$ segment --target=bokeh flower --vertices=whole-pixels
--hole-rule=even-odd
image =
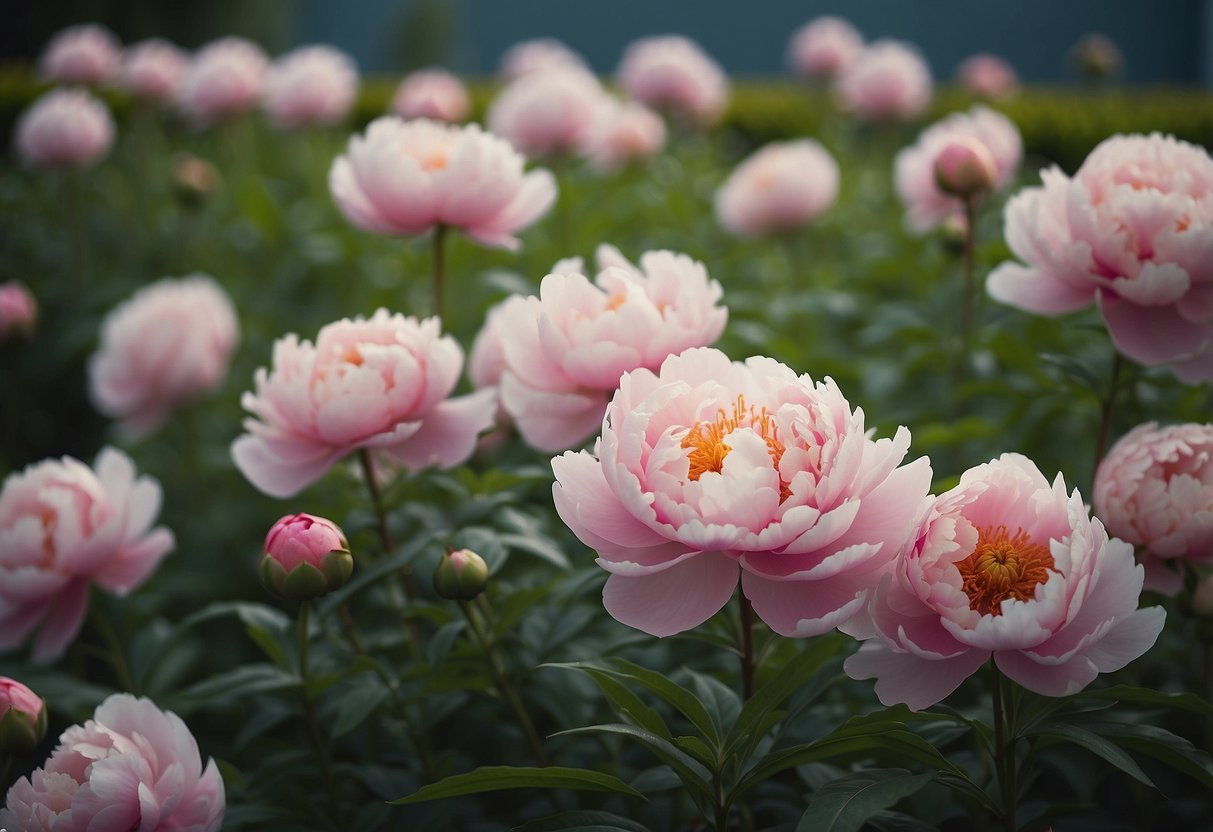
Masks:
[[[905,121],[921,116],[929,104],[933,93],[933,87],[930,70],[925,60],[913,45],[901,41],[885,39],[872,42],[855,58],[837,78],[836,90],[842,106],[863,121]]]
[[[619,84],[630,97],[653,108],[698,125],[711,125],[720,119],[728,102],[729,88],[727,77],[721,67],[692,40],[677,34],[642,38],[632,42],[626,49],[616,74]]]
[[[47,45],[39,60],[40,75],[57,84],[75,84],[97,86],[109,81],[117,70],[121,60],[121,48],[117,38],[109,29],[98,24],[82,24],[66,28],[58,32]]]
[[[586,147],[607,97],[596,77],[583,70],[572,68],[529,73],[508,84],[494,100],[487,113],[487,124],[493,133],[506,139],[517,149],[531,158],[574,155]]]
[[[804,24],[794,32],[788,47],[788,63],[797,74],[811,78],[830,79],[846,69],[862,51],[864,44],[862,36],[847,20],[832,16],[821,16]]]
[[[502,56],[499,69],[500,73],[508,82],[533,72],[545,72],[550,70],[573,69],[589,70],[584,60],[575,52],[562,42],[553,38],[536,38],[517,43],[508,48]]]
[[[256,107],[262,95],[264,79],[269,63],[264,51],[257,45],[245,39],[229,36],[209,43],[194,54],[179,85],[177,97],[178,106],[198,125],[208,125],[250,111]]]
[[[0,342],[19,336],[29,337],[36,328],[38,308],[36,299],[25,284],[18,281],[8,281],[0,285]]]
[[[130,46],[125,50],[118,78],[119,85],[134,97],[157,103],[167,103],[174,99],[189,60],[185,52],[170,42],[160,38],[151,38]]]
[[[718,220],[729,231],[742,236],[760,236],[785,232],[800,228],[828,209],[837,196],[839,185],[839,168],[832,156],[816,141],[809,139],[768,143],[738,165],[715,195],[715,210]]]
[[[456,75],[440,68],[432,67],[411,73],[404,78],[395,91],[390,107],[390,112],[404,119],[424,118],[458,124],[467,118],[470,107],[468,93],[462,81]]]
[[[16,128],[15,143],[22,161],[31,167],[48,169],[83,168],[93,165],[109,152],[114,136],[114,122],[105,104],[82,89],[55,89],[46,93],[19,117]]]
[[[650,158],[655,155],[665,146],[666,130],[664,121],[659,114],[642,104],[632,101],[623,102],[605,95],[598,109],[597,118],[587,140],[584,152],[591,166],[601,172],[611,171],[631,163]]]
[[[990,100],[1004,100],[1012,97],[1018,92],[1019,82],[1014,68],[1004,59],[993,54],[981,53],[966,58],[957,68],[957,80],[973,96]]]
[[[326,45],[312,45],[298,48],[276,59],[265,74],[262,95],[264,107],[272,122],[282,128],[333,125],[345,119],[351,109],[358,90],[358,73],[353,60],[343,52]]]

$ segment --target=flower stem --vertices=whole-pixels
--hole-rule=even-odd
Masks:
[[[308,660],[309,638],[308,628],[310,608],[310,602],[305,600],[300,603],[298,618],[298,666],[303,702],[304,714],[310,736],[316,748],[331,811],[336,818],[342,817],[337,797],[327,745],[322,738],[316,719],[310,691],[308,685]]]
[[[109,620],[95,603],[91,603],[89,609],[90,622],[105,643],[107,659],[114,673],[118,686],[123,690],[129,692],[137,692],[126,659],[122,643]]]
[[[1123,365],[1123,360],[1120,353],[1116,351],[1113,361],[1109,388],[1101,403],[1101,417],[1097,437],[1093,467],[1092,483],[1094,479],[1094,473],[1104,456],[1107,446],[1115,403],[1120,387],[1120,375]]]
[[[741,649],[740,653],[743,701],[747,701],[752,697],[754,689],[755,661],[753,646],[754,613],[751,602],[743,593],[739,593],[741,613]]]
[[[956,371],[957,380],[963,378],[969,359],[974,321],[975,290],[974,257],[976,230],[976,202],[973,197],[963,199],[965,228],[962,252],[962,275],[963,285],[961,321],[961,349]]]
[[[1002,796],[1002,819],[1006,832],[1016,832],[1017,771],[1014,750],[1014,716],[1008,681],[991,659],[993,710],[995,737],[994,757]]]
[[[439,223],[435,228],[433,238],[433,314],[441,318],[443,314],[444,277],[445,269],[445,240],[448,226]]]

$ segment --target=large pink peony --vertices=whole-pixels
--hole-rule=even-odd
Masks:
[[[347,117],[358,91],[358,74],[353,60],[343,52],[325,45],[313,45],[296,49],[278,58],[265,75],[262,97],[265,110],[274,124],[282,128],[334,125]]]
[[[262,48],[247,40],[229,36],[209,43],[194,54],[178,87],[177,104],[196,124],[207,125],[250,111],[256,107],[262,94],[264,78],[268,67],[268,60]]]
[[[720,336],[727,320],[727,309],[719,304],[722,287],[709,278],[704,265],[683,254],[661,251],[644,253],[638,269],[611,246],[600,246],[598,256],[600,270],[594,282],[589,281],[578,258],[559,262],[541,282],[539,297],[513,297],[502,307],[500,325],[505,364],[500,387],[501,403],[528,444],[542,451],[558,451],[581,444],[599,428],[608,402],[624,373],[639,368],[657,369],[667,357],[688,348],[711,344]]]
[[[988,277],[988,293],[1002,302],[1039,314],[1058,315],[1097,303],[1118,350],[1143,366],[1167,365],[1180,379],[1192,383],[1213,380],[1213,160],[1204,148],[1157,134],[1114,136],[1098,144],[1072,179],[1055,167],[1042,172],[1042,186],[1024,189],[1008,203],[1005,216],[1007,241],[1013,253],[1028,265],[1005,262]]]
[[[22,161],[31,167],[48,169],[83,168],[93,165],[108,153],[114,138],[114,122],[105,104],[82,89],[54,89],[45,94],[20,116],[16,128],[15,143]]]
[[[108,82],[118,69],[121,59],[121,48],[117,38],[109,29],[98,24],[82,24],[66,28],[58,32],[47,45],[39,61],[40,75],[58,84],[79,84],[95,86]]]
[[[95,470],[70,457],[42,461],[7,477],[0,493],[0,651],[16,647],[41,623],[32,653],[37,661],[58,658],[78,633],[87,609],[90,584],[94,582],[114,594],[125,595],[142,583],[174,544],[172,532],[162,527],[151,528],[160,507],[161,489],[156,481],[146,476],[137,478],[132,462],[123,452],[107,447],[97,457]]]
[[[1093,489],[1093,508],[1110,533],[1142,549],[1141,560],[1146,570],[1146,587],[1172,593],[1178,591],[1183,577],[1166,566],[1186,561],[1198,565],[1213,565],[1213,424],[1185,424],[1160,427],[1154,422],[1140,425],[1120,439],[1098,466]]]
[[[91,720],[68,728],[44,766],[19,779],[8,792],[6,808],[0,811],[0,826],[23,832],[84,832],[88,830],[138,830],[142,832],[219,832],[225,811],[224,783],[213,759],[203,768],[197,743],[187,725],[174,713],[160,710],[152,701],[123,693],[112,695],[98,706]]]
[[[575,52],[559,40],[552,38],[538,38],[517,43],[508,48],[501,58],[500,72],[508,82],[533,72],[544,72],[552,70],[577,69],[588,70],[584,60]]]
[[[133,45],[125,51],[119,77],[119,85],[137,98],[162,103],[173,101],[189,60],[183,50],[162,38],[152,38]]]
[[[839,168],[832,156],[816,141],[809,139],[770,143],[757,151],[737,166],[714,196],[717,220],[729,231],[742,236],[759,236],[791,231],[803,226],[824,212],[837,196],[839,184]]]
[[[914,145],[900,151],[895,158],[894,173],[896,189],[906,210],[905,220],[908,227],[917,232],[924,232],[950,218],[963,215],[963,204],[960,198],[944,192],[937,183],[935,165],[947,148],[960,142],[977,141],[988,153],[989,161],[993,163],[993,188],[998,189],[1006,187],[1014,177],[1022,160],[1022,141],[1016,126],[1004,115],[979,105],[964,113],[954,113],[924,130]]]
[[[972,95],[991,100],[1003,100],[1013,97],[1018,91],[1019,81],[1014,69],[1007,61],[995,55],[982,53],[968,57],[958,66],[957,73],[958,82]]]
[[[657,154],[665,146],[666,136],[665,123],[659,114],[642,104],[633,101],[621,102],[609,96],[604,96],[594,127],[589,136],[584,151],[592,167],[601,172],[611,171],[631,163],[649,158]]]
[[[493,390],[448,399],[462,372],[463,352],[450,336],[441,336],[437,317],[422,321],[380,309],[369,319],[340,320],[322,327],[314,345],[291,334],[275,342],[272,372],[260,367],[255,375],[256,393],[245,392],[241,403],[253,416],[245,420],[246,433],[234,441],[231,451],[236,465],[251,483],[264,493],[279,497],[291,496],[320,478],[335,462],[362,448],[382,451],[395,462],[413,470],[430,466],[453,467],[470,457],[478,434],[490,426],[493,415]]]
[[[919,117],[929,105],[933,92],[933,87],[930,70],[925,60],[913,45],[897,40],[878,40],[866,47],[837,78],[837,93],[843,107],[864,121],[903,121]]]
[[[806,23],[794,32],[788,47],[788,63],[798,75],[816,78],[833,78],[848,67],[863,50],[864,45],[862,36],[847,20],[831,16],[822,16]]]
[[[524,173],[525,158],[504,139],[483,131],[478,125],[453,126],[422,119],[406,122],[392,115],[373,120],[363,136],[352,136],[347,153],[335,159],[329,173],[329,187],[339,207],[350,223],[379,234],[419,235],[440,224],[461,230],[480,244],[514,250],[520,245],[515,233],[536,221],[554,204],[557,191],[554,176],[544,168]]]
[[[877,635],[846,661],[844,670],[854,679],[876,678],[876,693],[883,704],[904,703],[916,711],[941,701],[992,656],[1001,671],[1023,687],[1050,697],[1079,692],[1100,673],[1118,670],[1151,647],[1161,630],[1165,615],[1160,607],[1136,610],[1144,573],[1134,562],[1132,547],[1108,535],[1100,521],[1091,519],[1076,489],[1068,498],[1060,473],[1051,485],[1031,461],[1014,453],[964,472],[957,487],[923,503],[908,541],[890,574],[881,581],[869,607]]]
[[[459,124],[467,118],[470,107],[468,93],[463,83],[456,75],[440,68],[432,67],[409,74],[401,81],[394,94],[390,107],[390,112],[405,119],[424,118]]]
[[[654,108],[701,125],[714,124],[723,114],[729,98],[728,80],[722,68],[693,41],[683,36],[670,35],[642,38],[632,42],[626,49],[617,72],[617,80],[626,93],[632,98]]]
[[[506,139],[516,148],[529,157],[566,156],[578,153],[586,147],[598,120],[601,108],[606,106],[608,97],[595,76],[583,69],[562,69],[528,73],[507,85],[494,100],[488,111],[487,124],[492,132]]]
[[[871,590],[905,540],[912,518],[929,489],[931,470],[926,457],[899,468],[911,441],[908,430],[900,427],[894,439],[873,440],[865,429],[862,410],[852,410],[832,380],[818,383],[769,358],[756,357],[737,364],[715,349],[699,348],[666,359],[657,374],[643,368],[625,375],[608,409],[595,454],[568,452],[553,459],[555,504],[559,514],[583,543],[597,551],[599,565],[611,573],[604,590],[605,609],[618,621],[657,636],[673,635],[701,624],[731,599],[741,569],[742,587],[758,615],[779,634],[810,637],[841,625],[856,635],[868,632],[860,614]]]

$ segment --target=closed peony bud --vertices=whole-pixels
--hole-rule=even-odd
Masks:
[[[444,554],[434,573],[434,588],[439,595],[450,600],[472,600],[484,591],[488,580],[488,568],[481,556],[468,549],[461,549]]]
[[[172,165],[173,192],[183,205],[189,208],[195,208],[211,198],[218,190],[222,184],[221,175],[215,166],[204,159],[188,153],[181,153],[174,156]]]
[[[47,715],[45,701],[23,684],[11,678],[0,676],[0,751],[17,754],[28,754],[42,741],[47,729]]]
[[[970,197],[993,189],[998,177],[997,165],[989,149],[977,139],[966,136],[955,136],[937,155],[934,164],[934,175],[936,184],[943,192],[962,197]]]
[[[37,318],[37,303],[31,292],[23,283],[14,280],[0,285],[0,342],[12,337],[21,336],[28,337],[34,330]]]
[[[259,576],[264,586],[275,595],[286,599],[304,601],[324,595],[344,585],[352,574],[353,560],[346,538],[340,528],[329,520],[303,513],[282,517],[268,533],[259,569]]]

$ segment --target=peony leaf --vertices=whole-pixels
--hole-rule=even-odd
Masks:
[[[424,786],[413,794],[390,802],[399,805],[420,803],[427,801],[493,791],[523,788],[564,789],[613,792],[643,799],[643,795],[617,778],[594,770],[563,767],[530,767],[486,766],[466,773],[448,777],[438,782]]]
[[[854,773],[833,781],[816,792],[797,827],[797,832],[858,832],[869,818],[926,786],[936,775],[932,772],[914,775],[903,769],[872,769]]]
[[[534,820],[512,828],[511,832],[649,832],[648,828],[637,822],[604,811],[573,811]]]
[[[1031,730],[1027,735],[1077,745],[1089,751],[1144,784],[1153,787],[1154,783],[1128,754],[1112,742],[1099,735],[1073,724],[1050,721]]]
[[[1154,690],[1123,685],[1116,685],[1111,687],[1082,691],[1067,698],[1072,702],[1086,699],[1113,700],[1117,702],[1128,702],[1136,704],[1158,706],[1185,710],[1204,715],[1213,715],[1213,704],[1192,693],[1166,693]]]

